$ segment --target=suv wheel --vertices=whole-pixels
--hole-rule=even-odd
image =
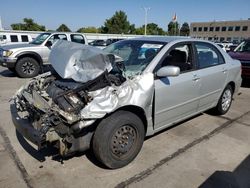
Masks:
[[[145,133],[144,126],[140,118],[136,115],[130,112],[126,111],[118,111],[106,118],[101,121],[96,130],[93,139],[93,143],[92,148],[97,159],[101,162],[106,166],[112,169],[120,168],[130,163],[137,155],[141,149],[144,139]]]
[[[29,57],[25,57],[20,59],[19,59],[16,65],[15,69],[18,76],[24,78],[30,78],[35,76],[38,75],[39,71],[40,71],[40,67],[38,62],[34,59]]]

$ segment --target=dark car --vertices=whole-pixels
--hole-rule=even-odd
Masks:
[[[250,39],[248,39],[239,44],[239,45],[234,51],[230,52],[229,51],[229,55],[233,58],[241,61],[242,67],[242,77],[246,79],[246,78],[250,79]]]

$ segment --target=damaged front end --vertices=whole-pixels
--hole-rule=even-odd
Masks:
[[[76,49],[76,45],[63,41],[55,46],[52,50],[50,59],[56,72],[54,73],[49,72],[41,75],[29,81],[26,85],[19,89],[13,98],[13,102],[10,106],[11,110],[12,118],[17,130],[26,138],[38,146],[38,150],[51,144],[57,147],[60,155],[65,156],[76,151],[86,151],[90,146],[90,141],[96,127],[95,122],[99,119],[121,107],[127,105],[136,105],[146,110],[146,113],[151,113],[151,108],[153,92],[153,74],[141,75],[130,79],[124,77],[120,71],[112,72],[110,68],[115,58],[112,59],[109,55],[102,52],[91,47],[80,47]],[[68,50],[64,54],[59,50]],[[59,58],[57,54],[61,54]]]

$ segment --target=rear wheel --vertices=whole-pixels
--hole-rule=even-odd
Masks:
[[[227,86],[224,90],[219,100],[217,106],[214,108],[214,112],[218,115],[222,115],[226,113],[227,113],[230,108],[232,101],[233,95],[233,91],[231,86],[229,85],[227,85]]]
[[[16,65],[15,69],[18,76],[24,78],[30,78],[38,75],[39,71],[40,71],[40,67],[38,62],[34,59],[29,57],[26,57],[19,59]]]
[[[134,114],[130,112],[126,111],[118,111],[101,121],[96,130],[94,135],[92,148],[97,159],[101,162],[106,166],[112,169],[120,168],[130,163],[137,155],[141,149],[144,139],[145,133],[143,124],[140,118]]]

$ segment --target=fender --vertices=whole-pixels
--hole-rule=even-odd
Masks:
[[[17,59],[22,56],[29,56],[33,57],[37,60],[39,64],[43,64],[43,61],[41,57],[38,53],[31,51],[24,51],[26,52],[22,52],[15,56]]]

